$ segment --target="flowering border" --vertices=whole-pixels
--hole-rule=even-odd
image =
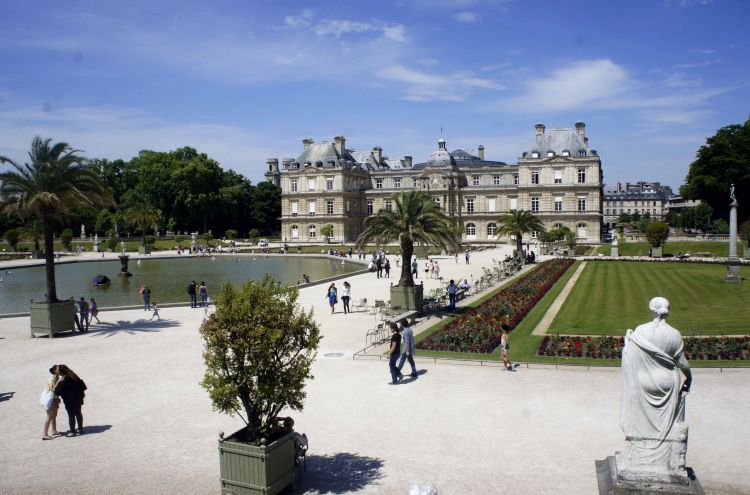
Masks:
[[[542,340],[537,351],[537,355],[551,357],[586,357],[598,359],[621,359],[624,342],[624,337],[604,336],[576,336],[555,334],[545,336]],[[689,360],[750,360],[750,335],[742,336],[732,336],[719,335],[715,336],[693,337],[684,337],[683,342],[685,357]]]
[[[504,322],[512,331],[575,261],[568,259],[555,259],[541,264],[539,267],[520,278],[480,305],[464,313],[442,329],[429,336],[417,345],[418,349],[435,351],[491,354],[499,345]]]

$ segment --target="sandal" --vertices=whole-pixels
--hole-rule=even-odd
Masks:
[[[42,437],[42,440],[51,440],[55,437],[48,435],[46,435]]]

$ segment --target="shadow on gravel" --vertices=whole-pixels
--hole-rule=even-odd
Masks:
[[[84,435],[95,434],[104,432],[112,428],[112,425],[94,425],[88,426],[84,425]]]
[[[417,371],[417,377],[414,377],[409,374],[405,374],[404,378],[399,381],[398,384],[400,385],[404,385],[417,381],[417,378],[422,376],[426,374],[427,370],[423,369]]]
[[[103,322],[95,326],[91,326],[88,333],[98,336],[110,337],[116,333],[124,332],[130,334],[157,332],[165,329],[179,326],[179,321],[164,319],[151,321],[147,319],[140,319],[133,321],[128,321],[122,320],[114,322]]]
[[[0,392],[0,402],[5,401],[12,399],[15,393],[16,392]]]
[[[300,472],[298,467],[296,488],[283,491],[287,494],[298,493],[314,494],[319,493],[342,494],[358,491],[379,480],[383,477],[381,470],[385,462],[380,459],[347,453],[339,453],[332,455],[308,455],[306,459],[307,467],[307,472]]]

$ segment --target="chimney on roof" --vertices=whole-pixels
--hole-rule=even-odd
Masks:
[[[477,149],[478,151],[478,156],[480,160],[484,160],[485,159],[484,150],[485,150],[484,146],[480,144]]]
[[[584,142],[587,142],[587,139],[585,137],[585,123],[583,122],[577,122],[575,125],[576,130],[578,135],[584,139]]]
[[[313,140],[309,138],[306,138],[302,140],[304,148],[306,151],[310,146],[310,145],[314,143],[314,141]]]
[[[536,138],[538,139],[543,136],[544,136],[544,124],[538,124],[534,126],[534,129],[536,129]]]
[[[335,146],[336,150],[340,157],[344,155],[346,151],[345,144],[346,139],[342,136],[337,136],[334,138],[335,142]]]
[[[380,164],[382,160],[382,148],[378,146],[377,146],[373,148],[373,153],[376,163]]]
[[[279,171],[279,160],[276,158],[270,158],[266,160],[266,162],[269,174],[270,173],[278,173]]]
[[[412,164],[413,160],[412,156],[408,155],[405,155],[404,157],[405,167],[410,168],[412,168]]]

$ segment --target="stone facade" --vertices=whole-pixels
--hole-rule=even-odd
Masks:
[[[604,222],[607,229],[612,229],[617,225],[619,215],[625,213],[631,215],[637,213],[642,216],[648,214],[654,221],[662,221],[669,210],[670,202],[674,195],[669,186],[663,186],[659,183],[642,182],[608,185],[604,186],[603,206]]]
[[[464,228],[464,241],[472,243],[492,243],[503,240],[496,235],[500,217],[515,209],[530,210],[540,218],[547,229],[565,225],[576,233],[580,243],[600,243],[602,218],[602,175],[600,158],[595,150],[589,149],[584,123],[577,123],[575,129],[545,129],[544,124],[537,124],[535,145],[514,164],[484,159],[484,148],[480,145],[476,156],[461,149],[449,152],[442,137],[437,148],[424,163],[413,164],[411,155],[395,161],[383,156],[381,148],[375,147],[369,152],[356,152],[345,147],[345,138],[338,136],[332,142],[315,143],[309,139],[303,140],[303,153],[296,159],[267,160],[266,179],[282,188],[281,236],[288,242],[319,243],[327,241],[320,234],[322,227],[333,226],[332,242],[353,242],[362,230],[365,219],[379,210],[393,208],[393,196],[401,192],[418,189],[428,193],[455,222]]]

